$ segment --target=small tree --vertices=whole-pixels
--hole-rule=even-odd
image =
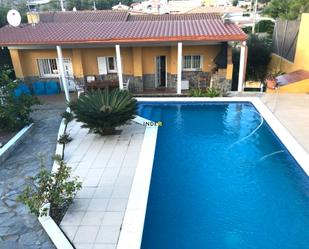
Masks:
[[[44,216],[48,215],[48,208],[44,207],[46,204],[50,204],[50,215],[58,225],[61,221],[67,209],[72,202],[78,190],[80,190],[82,185],[76,176],[70,179],[71,169],[66,164],[59,156],[55,156],[55,160],[56,160],[59,166],[57,172],[49,172],[45,167],[43,162],[41,160],[41,170],[37,175],[33,177],[29,177],[30,184],[26,186],[22,193],[17,199],[29,207],[31,213],[37,216]]]
[[[267,38],[261,38],[257,35],[250,35],[247,42],[248,50],[248,55],[246,75],[247,79],[257,81],[264,81],[266,77],[267,73],[267,67],[271,59],[271,39]]]
[[[246,74],[246,79],[248,80],[259,81],[263,82],[267,75],[267,71],[268,71],[267,67],[271,59],[271,39],[267,37],[260,37],[257,35],[250,34],[247,41],[248,51],[247,63]],[[238,77],[239,71],[239,61],[240,53],[239,48],[233,48],[233,66],[234,64],[233,73],[233,91],[237,88]]]
[[[239,1],[237,0],[233,0],[232,3],[233,6],[237,6]]]
[[[274,27],[275,23],[273,21],[269,20],[263,20],[259,21],[256,25],[255,23],[255,29],[257,33],[266,33],[270,35],[272,35],[274,30]]]
[[[110,92],[108,90],[91,92],[87,94],[82,96],[76,101],[71,103],[70,106],[75,115],[76,120],[84,123],[82,127],[90,128],[90,131],[103,135],[109,135],[115,133],[115,128],[119,126],[123,125],[128,121],[134,118],[137,113],[137,102],[129,92],[117,89]]]
[[[65,123],[66,128],[68,124],[72,121],[73,121],[74,117],[75,116],[71,113],[73,112],[70,112],[66,111],[62,113],[61,116],[61,117],[65,119],[64,121]]]
[[[9,75],[11,70],[5,70],[0,73],[0,130],[7,130],[14,131],[24,127],[26,125],[30,124],[32,121],[30,114],[32,111],[32,106],[41,102],[35,97],[30,95],[22,94],[18,97],[13,93],[18,86],[18,82],[13,82]]]
[[[70,143],[73,140],[69,133],[65,132],[59,137],[58,142],[59,144],[63,145],[62,150],[62,157],[60,158],[64,159],[64,152],[66,144]]]
[[[309,1],[307,0],[271,0],[266,7],[263,12],[273,18],[279,18],[287,20],[294,20],[300,18],[301,14],[309,11]]]

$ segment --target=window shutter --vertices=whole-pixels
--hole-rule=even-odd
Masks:
[[[107,61],[106,57],[97,57],[98,65],[98,70],[100,75],[106,75],[107,73]]]

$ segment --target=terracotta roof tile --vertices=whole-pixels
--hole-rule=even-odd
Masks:
[[[246,35],[237,25],[230,23],[226,24],[219,18],[203,14],[199,15],[173,15],[155,16],[147,17],[144,15],[134,19],[125,17],[131,21],[103,21],[95,16],[102,16],[102,12],[97,12],[93,12],[93,16],[89,17],[89,13],[78,14],[82,18],[78,20],[73,12],[66,12],[70,15],[64,14],[58,14],[63,17],[57,17],[53,22],[40,22],[34,26],[30,25],[23,25],[16,28],[7,26],[0,29],[0,46],[19,45],[51,44],[55,45],[60,44],[93,43],[125,43],[140,42],[163,41],[176,41],[180,40],[187,41],[234,41],[246,40]],[[121,15],[128,13],[124,12],[115,12],[109,11],[105,20],[119,19]],[[73,20],[75,21],[68,21],[68,19]]]
[[[54,22],[60,23],[67,22],[111,22],[126,21],[129,15],[130,14],[126,11],[119,11],[106,10],[102,11],[71,11],[61,12],[57,11],[53,12],[40,12],[39,15],[40,17],[40,21],[45,23]]]
[[[195,14],[174,14],[154,15],[129,15],[127,21],[171,21],[192,20],[211,19],[219,19],[221,18],[220,15],[213,13],[199,13]]]

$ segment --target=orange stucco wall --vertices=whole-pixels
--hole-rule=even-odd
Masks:
[[[54,50],[19,50],[20,57],[20,61],[22,68],[23,73],[23,77],[35,76],[39,76],[39,71],[37,61],[37,59],[44,58],[57,58],[57,54],[56,49]],[[72,50],[70,49],[63,49],[63,57],[66,58],[72,58]],[[14,69],[15,71],[15,67],[14,65]]]

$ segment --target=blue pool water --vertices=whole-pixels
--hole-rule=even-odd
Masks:
[[[139,110],[141,116],[154,121],[162,121],[163,125],[159,129],[143,236],[141,249],[148,249],[309,249],[309,185],[308,178],[277,138],[252,105],[247,103],[149,103],[140,103]]]

